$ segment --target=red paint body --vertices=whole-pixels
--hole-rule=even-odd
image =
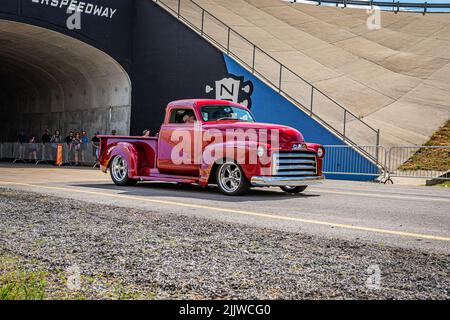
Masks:
[[[312,143],[305,143],[302,134],[295,129],[281,125],[253,122],[245,122],[237,120],[214,121],[206,122],[202,120],[200,108],[204,106],[223,105],[233,106],[249,111],[246,107],[227,101],[195,99],[189,100],[176,101],[169,104],[166,109],[166,116],[159,133],[158,137],[109,136],[108,135],[100,136],[101,141],[99,159],[102,171],[106,173],[110,162],[118,154],[128,161],[128,175],[131,179],[189,183],[197,183],[204,186],[211,182],[210,177],[215,164],[208,163],[186,164],[175,164],[171,159],[172,150],[178,142],[171,139],[174,130],[184,129],[194,135],[194,124],[169,124],[172,109],[191,109],[201,124],[201,130],[205,132],[213,129],[220,132],[225,136],[227,129],[253,129],[259,136],[262,131],[268,132],[268,137],[275,128],[279,133],[279,148],[273,148],[270,144],[270,137],[267,144],[263,144],[256,141],[247,141],[221,142],[220,148],[237,153],[237,149],[248,157],[250,150],[255,151],[261,144],[267,151],[269,159],[274,152],[293,151],[293,145],[302,145],[304,150],[314,153],[323,146]],[[272,163],[263,164],[259,161],[253,164],[239,163],[249,181],[255,176],[265,176],[270,175]],[[215,141],[201,141],[200,149],[201,154],[213,146]],[[316,176],[322,176],[322,157],[316,157]]]

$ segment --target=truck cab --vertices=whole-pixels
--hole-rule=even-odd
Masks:
[[[322,162],[324,155],[324,148],[318,144],[305,142],[301,133],[296,129],[282,125],[257,122],[249,109],[233,102],[218,100],[192,99],[170,102],[166,109],[166,114],[157,137],[101,136],[99,159],[103,172],[110,171],[112,180],[118,185],[132,185],[139,181],[161,181],[198,184],[204,186],[215,183],[223,194],[230,195],[242,195],[248,192],[251,187],[280,187],[284,192],[295,193],[304,191],[308,185],[321,182],[324,178],[322,174]]]

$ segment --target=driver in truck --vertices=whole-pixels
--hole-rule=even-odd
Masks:
[[[192,113],[191,115],[185,115],[183,118],[183,122],[187,124],[195,123],[195,117]]]

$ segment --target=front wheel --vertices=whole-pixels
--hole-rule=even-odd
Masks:
[[[287,193],[294,194],[300,193],[306,190],[307,186],[282,186],[281,189],[282,190]]]
[[[218,186],[220,190],[223,194],[231,196],[235,196],[242,195],[248,192],[250,188],[250,184],[244,173],[239,165],[232,161],[221,164],[216,173],[216,178]]]
[[[130,179],[128,176],[128,164],[126,160],[120,156],[116,156],[112,161],[110,168],[110,171],[111,177],[113,181],[116,185],[123,186],[128,186],[135,185],[138,181],[134,179]]]

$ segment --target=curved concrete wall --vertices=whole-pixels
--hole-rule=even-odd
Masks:
[[[428,140],[429,136],[450,118],[450,20],[448,14],[429,14],[380,12],[381,28],[372,30],[367,27],[368,13],[360,9],[326,7],[301,4],[291,4],[278,0],[196,0],[197,3],[287,66],[347,107],[375,128],[381,128],[381,143],[386,146],[395,145],[421,144]],[[299,85],[300,99],[308,104],[309,94],[302,95]],[[178,0],[163,0],[174,8]],[[184,6],[184,13],[189,14],[190,7]],[[279,71],[275,69],[273,74],[277,75]],[[374,144],[368,139],[366,144]],[[283,83],[284,88],[290,83]],[[365,141],[363,135],[360,140]]]
[[[87,44],[68,36],[46,29],[22,23],[0,20],[0,111],[2,115],[2,121],[13,125],[1,125],[0,136],[4,141],[14,139],[18,130],[26,130],[28,135],[40,136],[45,128],[62,130],[63,134],[70,130],[87,130],[91,135],[96,131],[107,132],[114,129],[123,134],[128,134],[130,126],[131,102],[131,85],[129,77],[120,64],[103,52]]]

